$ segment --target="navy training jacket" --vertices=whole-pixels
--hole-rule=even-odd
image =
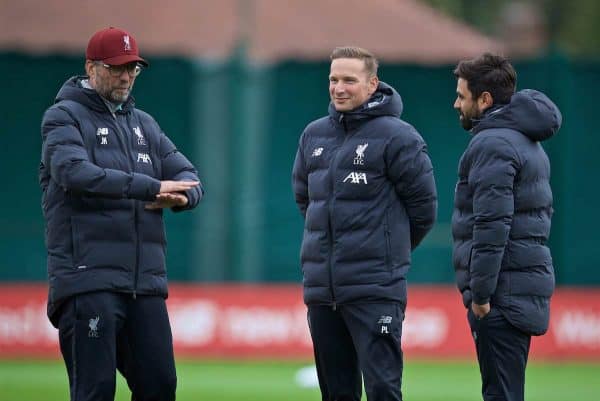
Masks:
[[[42,153],[38,179],[42,190],[42,205],[46,226],[47,265],[49,282],[48,317],[56,325],[56,312],[63,301],[74,294],[99,290],[167,296],[167,277],[165,261],[166,243],[162,210],[146,210],[143,205],[154,200],[159,191],[161,180],[198,180],[197,172],[191,163],[179,152],[150,115],[135,108],[132,97],[114,115],[94,90],[83,88],[79,82],[87,77],[72,77],[61,87],[54,104],[45,112],[42,123]],[[188,205],[178,210],[194,208],[202,197],[202,189],[197,187],[186,192]]]
[[[412,126],[400,119],[402,104],[400,96],[393,88],[382,82],[371,98],[359,108],[349,112],[340,113],[330,104],[329,115],[310,123],[305,129],[300,139],[293,170],[292,179],[296,202],[305,220],[301,254],[305,303],[334,305],[347,303],[391,301],[406,305],[406,277],[411,261],[411,251],[421,242],[435,221],[437,198],[432,166],[423,139]]]
[[[540,143],[555,134],[561,125],[562,117],[554,103],[543,94],[534,90],[523,90],[513,95],[509,104],[495,106],[485,112],[471,131],[474,135],[460,161],[452,224],[454,242],[453,259],[458,287],[462,294],[464,306],[469,308],[471,303],[483,304],[490,302],[492,308],[498,308],[512,325],[532,335],[541,335],[548,329],[550,300],[555,284],[553,264],[550,251],[546,244],[550,233],[551,217],[553,212],[549,160]]]

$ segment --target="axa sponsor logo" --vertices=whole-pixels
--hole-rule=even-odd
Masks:
[[[343,180],[344,183],[349,182],[352,184],[359,184],[363,183],[364,184],[368,184],[366,173],[352,172]]]
[[[138,163],[140,162],[148,164],[152,164],[152,161],[148,153],[138,153],[137,157],[137,161]]]

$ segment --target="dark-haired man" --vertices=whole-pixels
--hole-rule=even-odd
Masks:
[[[546,244],[549,236],[552,211],[552,194],[550,186],[550,162],[540,142],[549,138],[559,129],[562,119],[558,109],[548,97],[535,90],[516,91],[516,71],[506,58],[486,53],[476,59],[461,61],[454,71],[457,81],[455,108],[459,114],[461,123],[473,136],[460,161],[452,225],[454,244],[453,260],[459,289],[468,312],[468,319],[475,342],[482,380],[482,392],[484,401],[523,401],[526,363],[528,358],[531,336],[544,334],[548,328],[550,301],[554,288],[554,272],[550,251]]]

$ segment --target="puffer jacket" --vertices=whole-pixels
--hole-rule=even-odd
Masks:
[[[411,251],[420,243],[432,226],[436,217],[437,198],[432,166],[426,150],[426,144],[414,128],[400,119],[402,108],[401,98],[393,88],[381,82],[378,89],[366,103],[353,111],[340,113],[330,104],[328,116],[310,123],[301,136],[292,174],[293,187],[296,201],[305,221],[301,253],[305,303],[333,305],[348,303],[390,301],[406,305],[406,277],[411,261]]]
[[[167,296],[167,281],[165,259],[166,243],[162,210],[146,210],[143,205],[154,200],[160,189],[160,180],[199,180],[195,168],[174,146],[151,116],[135,108],[132,97],[114,114],[95,91],[82,87],[81,82],[85,77],[73,77],[67,81],[59,91],[54,105],[45,112],[42,123],[43,147],[38,179],[42,190],[42,206],[46,224],[47,265],[49,281],[48,314],[52,322],[56,325],[56,312],[63,301],[74,294],[99,290]],[[194,208],[202,197],[201,187],[187,191],[188,203],[184,209]]]
[[[546,244],[550,233],[551,217],[553,212],[549,160],[540,142],[549,138],[559,129],[562,119],[559,109],[542,93],[532,90],[523,90],[513,95],[509,104],[495,106],[486,111],[480,120],[476,121],[472,130],[473,136],[459,163],[459,178],[456,188],[452,227],[454,241],[453,258],[458,287],[462,294],[464,305],[490,303],[492,308],[498,308],[515,327],[533,335],[543,334],[548,329],[550,300],[555,284],[553,264],[550,251]]]

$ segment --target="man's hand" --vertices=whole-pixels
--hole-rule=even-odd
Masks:
[[[170,181],[161,181],[160,189],[155,201],[150,203],[145,206],[145,209],[152,210],[157,209],[177,207],[182,207],[187,205],[188,199],[184,192],[187,190],[199,185],[199,181]]]
[[[472,303],[472,304],[471,308],[475,316],[480,319],[486,316],[490,311],[490,304],[488,303],[481,305],[477,305],[479,304]]]
[[[145,208],[151,210],[164,208],[181,207],[185,206],[188,202],[188,198],[184,194],[178,193],[162,193],[158,194],[155,201],[146,205]]]
[[[167,193],[171,193],[184,192],[189,189],[190,189],[199,185],[199,181],[161,181],[160,191],[159,192],[160,194]]]

